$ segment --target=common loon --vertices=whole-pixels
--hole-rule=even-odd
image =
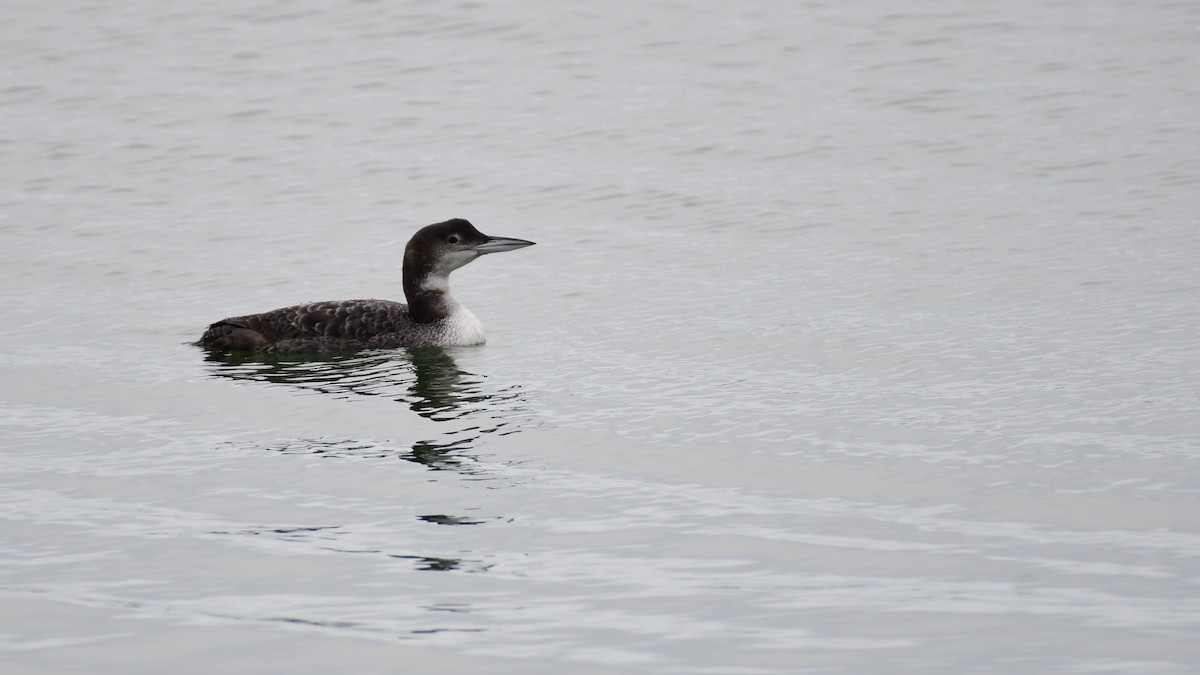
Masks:
[[[417,231],[407,244],[403,259],[403,287],[408,304],[385,300],[367,299],[307,303],[256,314],[227,318],[210,325],[196,344],[212,350],[261,350],[299,352],[318,352],[376,348],[477,345],[485,342],[484,330],[479,320],[452,297],[448,283],[450,273],[484,254],[508,251],[533,245],[532,241],[483,235],[465,219],[454,219],[426,226]]]

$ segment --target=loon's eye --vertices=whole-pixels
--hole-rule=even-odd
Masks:
[[[459,237],[456,235],[451,235],[447,238],[447,242],[451,244],[457,244],[459,241]]]

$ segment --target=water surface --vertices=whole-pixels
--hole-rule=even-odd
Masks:
[[[777,673],[814,672],[1192,672],[1200,626],[1200,282],[1195,195],[1200,188],[1197,8],[1185,3],[788,3],[643,3],[628,9],[527,1],[496,4],[257,2],[7,3],[0,33],[0,282],[7,310],[0,331],[0,655],[6,672],[502,672]],[[538,247],[482,260],[454,274],[455,293],[488,327],[487,346],[285,358],[208,355],[189,345],[212,320],[308,300],[399,296],[401,246],[419,225],[464,216],[486,233],[537,240]]]

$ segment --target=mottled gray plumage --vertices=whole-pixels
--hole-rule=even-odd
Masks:
[[[455,219],[421,228],[408,242],[404,254],[403,279],[407,304],[387,300],[367,299],[307,303],[256,314],[228,318],[211,324],[196,345],[221,350],[264,350],[298,352],[315,352],[417,346],[444,346],[478,344],[484,341],[483,328],[474,315],[456,302],[448,290],[449,273],[484,254],[512,250],[534,244],[524,240],[485,236],[465,220]]]
[[[211,325],[200,340],[201,346],[232,350],[272,349],[297,352],[335,351],[358,348],[420,346],[436,344],[440,326],[438,322],[421,324],[411,320],[407,304],[377,299],[360,299],[308,303],[247,316],[227,318]]]

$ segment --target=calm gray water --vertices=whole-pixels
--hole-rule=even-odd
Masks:
[[[547,2],[54,2],[10,0],[0,10],[0,446],[0,664],[5,673],[418,673],[1197,672],[1200,598],[1200,5],[1190,2],[644,2],[622,6]],[[487,346],[285,359],[214,358],[189,345],[213,319],[310,300],[400,296],[400,250],[417,226],[465,216],[487,233],[533,239],[539,246],[482,260],[454,275],[456,294],[489,328]]]

